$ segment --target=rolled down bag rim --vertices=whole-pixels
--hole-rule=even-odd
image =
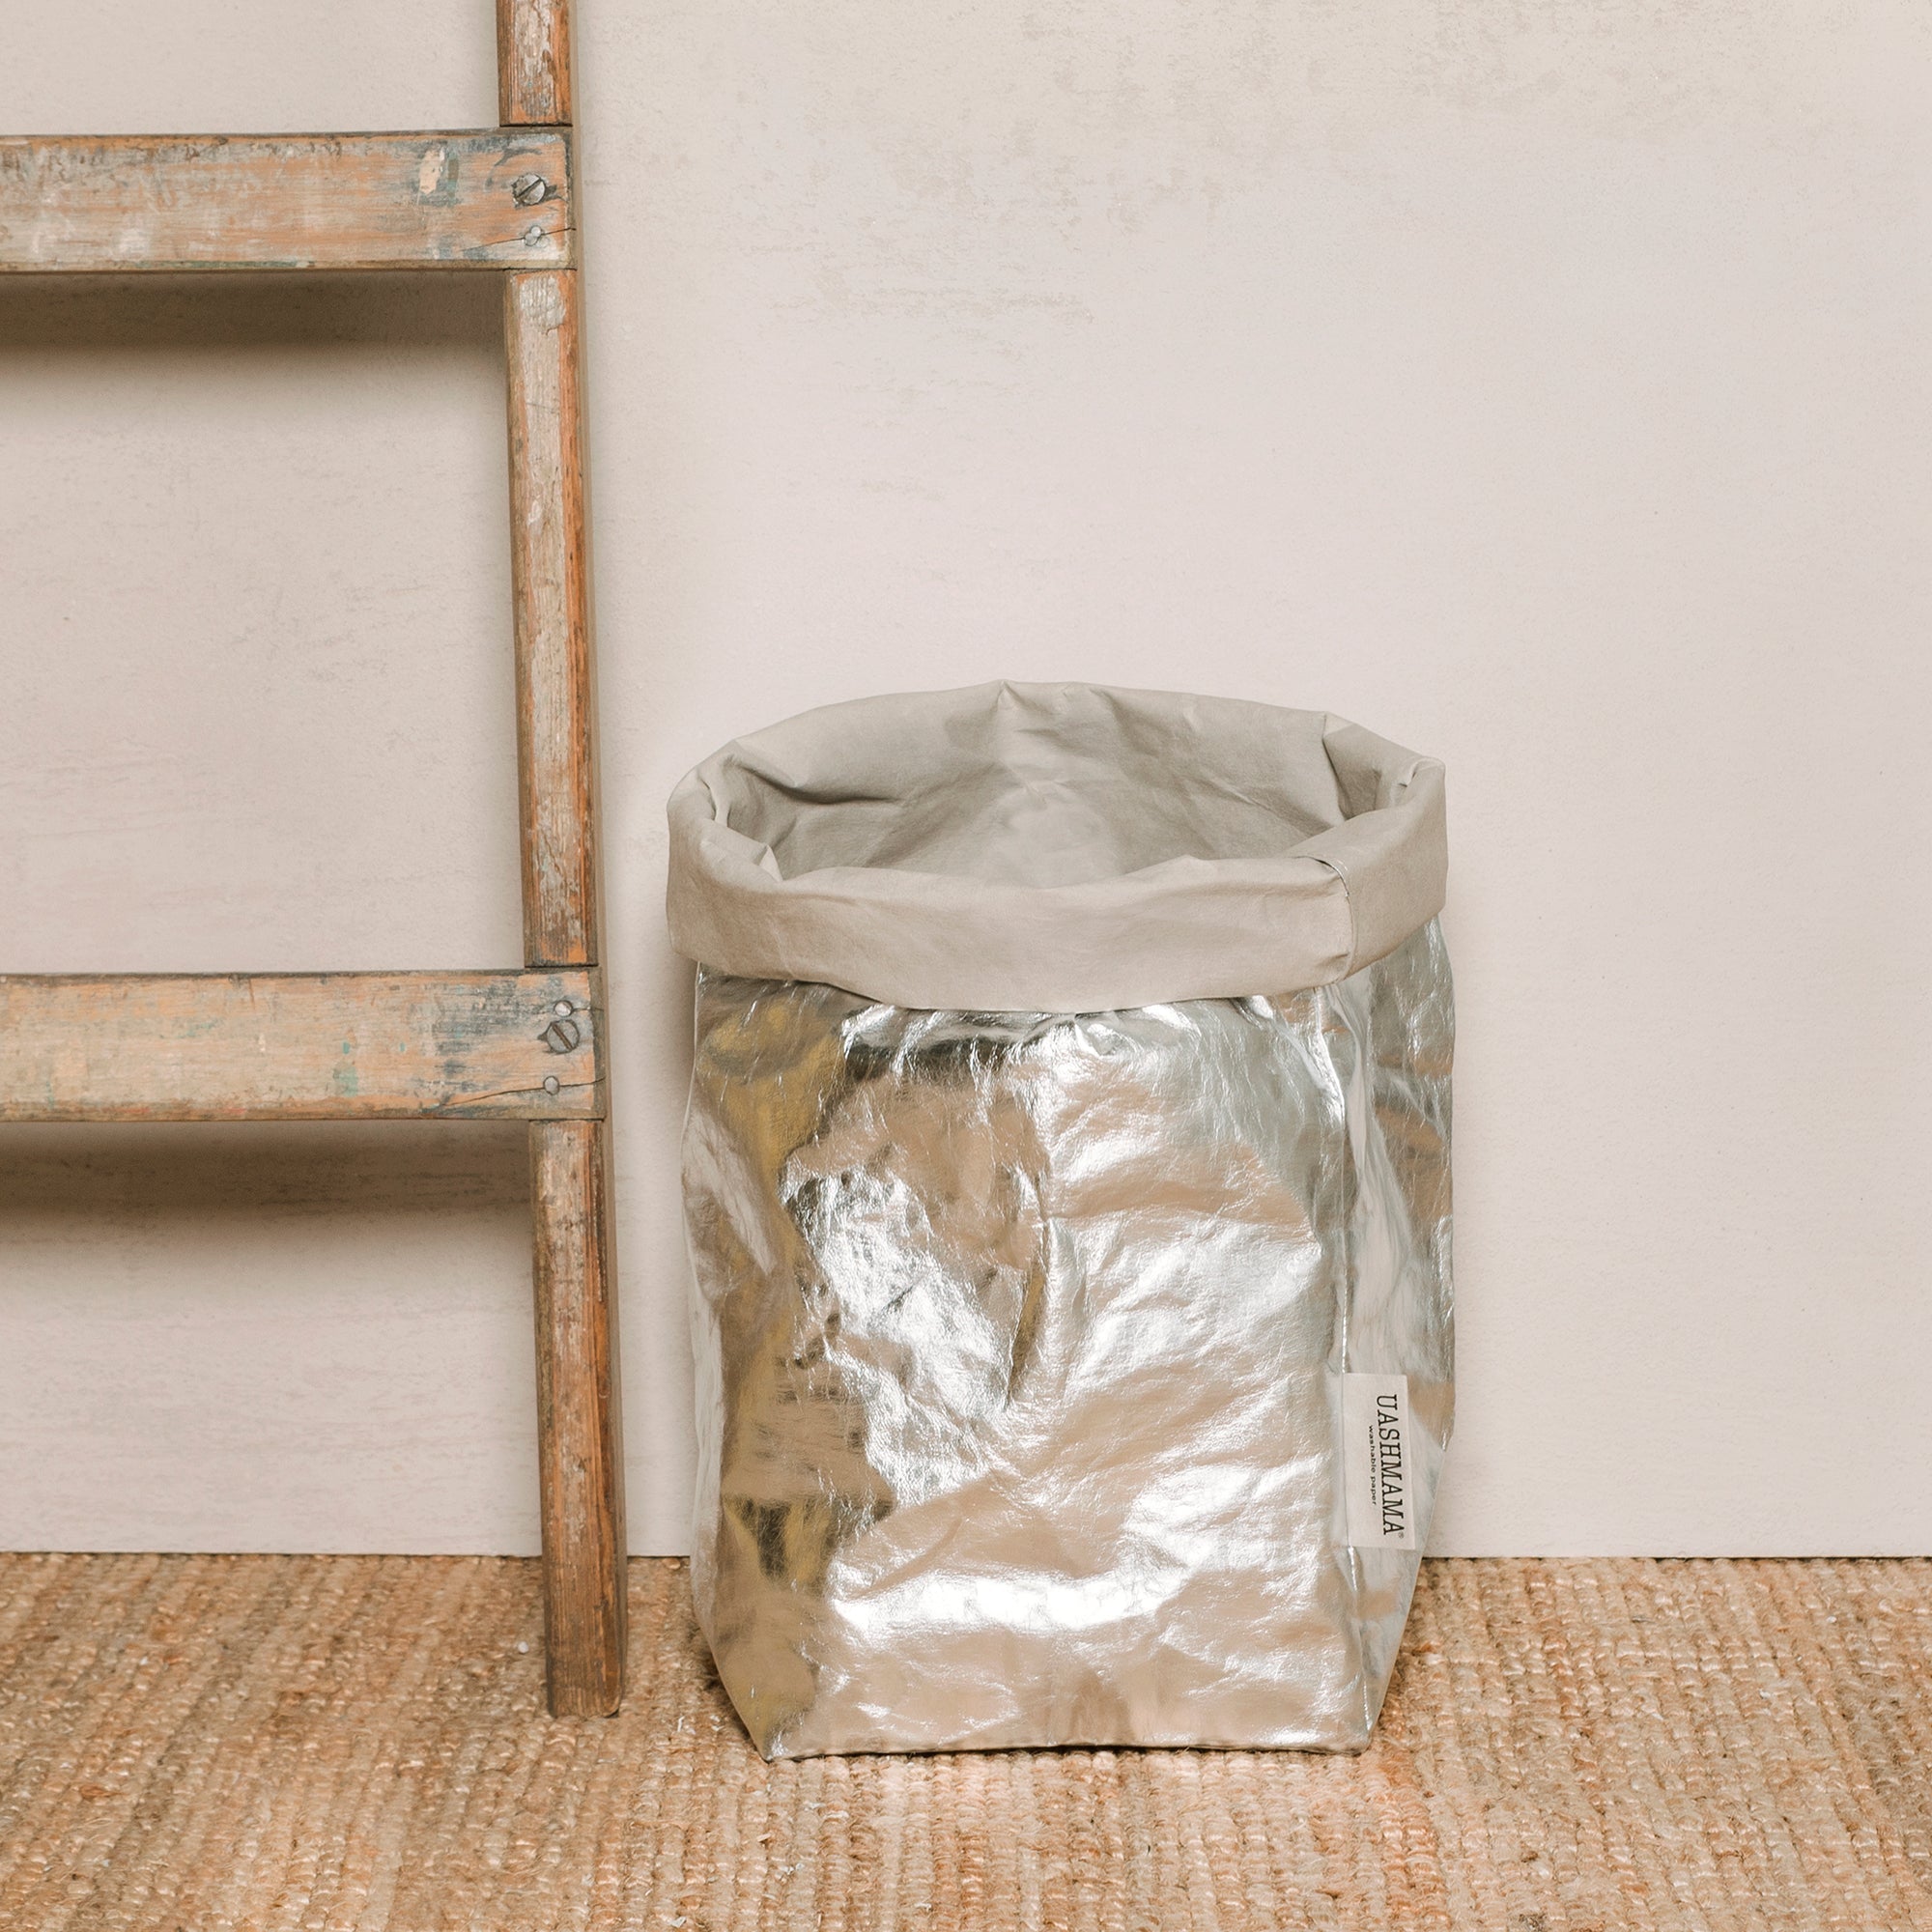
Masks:
[[[984,1011],[1089,1012],[1197,999],[1289,993],[1333,981],[1387,954],[1441,909],[1447,876],[1443,766],[1335,716],[1240,700],[1078,684],[1003,683],[828,704],[731,742],[685,776],[669,799],[668,921],[673,947],[717,973],[825,982],[895,1006]],[[775,846],[836,859],[893,838],[900,820],[937,821],[979,863],[968,807],[946,828],[951,797],[992,783],[993,832],[1024,845],[1009,820],[1028,811],[1131,841],[1143,810],[1167,802],[1128,787],[1121,772],[1153,765],[1196,814],[1238,816],[1241,844],[1268,843],[1268,819],[1279,823],[1280,848],[1208,858],[1185,852],[1095,876],[1042,884],[897,863],[782,865]],[[1293,800],[1277,812],[1257,805],[1255,793]],[[1111,816],[1094,807],[1094,792],[1114,792]],[[1087,790],[1054,776],[1078,766]]]

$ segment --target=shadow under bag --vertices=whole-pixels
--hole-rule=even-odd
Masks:
[[[1453,991],[1437,923],[1445,870],[1441,767],[1327,715],[1168,694],[1007,684],[832,706],[733,743],[687,777],[671,799],[671,936],[701,966],[684,1168],[701,1435],[693,1590],[723,1682],[764,1755],[1095,1745],[1359,1749],[1373,1733],[1406,1613],[1453,1413],[1449,1143]]]

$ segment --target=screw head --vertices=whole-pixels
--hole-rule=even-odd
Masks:
[[[571,1002],[567,1000],[559,1000],[554,1004],[554,1010],[558,1016],[568,1016],[573,1012],[574,1009]]]
[[[526,207],[538,205],[547,199],[551,191],[550,185],[541,175],[526,174],[513,181],[510,188],[513,198],[518,205]]]
[[[555,1095],[560,1090],[560,1081],[556,1075],[549,1075],[544,1078],[542,1085],[546,1094]]]

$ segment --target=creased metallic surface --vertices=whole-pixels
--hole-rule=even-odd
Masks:
[[[701,1446],[693,1588],[721,1678],[766,1755],[1077,1745],[1360,1747],[1378,1713],[1415,1577],[1417,1553],[1346,1548],[1338,1438],[1342,1370],[1406,1373],[1416,1427],[1423,1527],[1453,1415],[1448,1136],[1453,1010],[1447,955],[1433,922],[1386,958],[1337,984],[1273,1000],[1210,1001],[1073,1016],[930,1012],[881,1005],[822,985],[699,976],[695,1076],[684,1151]]]

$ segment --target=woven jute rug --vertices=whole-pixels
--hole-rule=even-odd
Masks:
[[[13,1932],[250,1928],[418,1932],[639,1927],[723,1932],[801,1928],[1091,1928],[1096,1932],[1336,1926],[1616,1932],[1623,1929],[1932,1926],[1932,1562],[1430,1562],[1378,1742],[1363,1757],[1090,1751],[760,1763],[709,1675],[678,1563],[633,1565],[633,1690],[618,1719],[555,1721],[543,1716],[535,1567],[504,1560],[22,1555],[0,1557],[0,1923]]]

